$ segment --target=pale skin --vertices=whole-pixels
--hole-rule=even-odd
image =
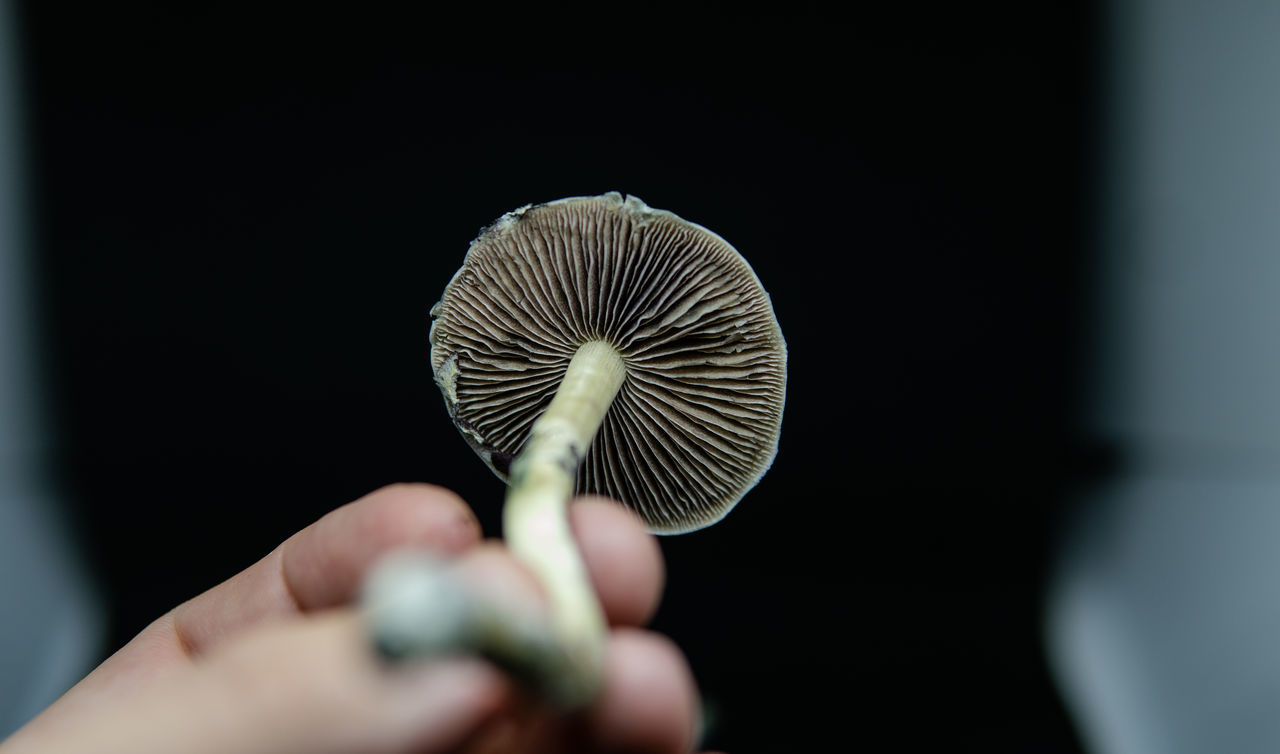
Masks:
[[[609,627],[600,695],[589,707],[566,714],[527,695],[501,672],[477,658],[433,658],[390,667],[371,652],[367,631],[354,604],[365,571],[380,555],[403,545],[424,545],[452,559],[466,583],[489,598],[519,611],[545,612],[545,598],[535,578],[499,543],[483,541],[473,513],[454,493],[428,485],[393,485],[336,510],[292,537],[251,567],[157,619],[32,722],[0,745],[0,754],[39,754],[74,751],[276,754],[477,752],[688,752],[696,744],[699,699],[686,660],[670,640],[641,628],[656,610],[664,577],[659,548],[635,517],[612,501],[586,498],[570,506],[570,527]]]

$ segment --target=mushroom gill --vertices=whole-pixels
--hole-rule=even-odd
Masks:
[[[666,211],[651,209],[638,199],[611,193],[529,206],[507,214],[480,233],[432,314],[432,364],[451,416],[466,439],[496,474],[505,480],[534,423],[550,403],[572,358],[584,344],[598,340],[613,347],[626,368],[621,386],[576,469],[575,492],[607,495],[636,511],[656,533],[681,533],[710,525],[723,517],[768,469],[776,451],[786,384],[786,348],[768,297],[748,263],[722,237]]]

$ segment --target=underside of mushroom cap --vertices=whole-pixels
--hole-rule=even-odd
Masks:
[[[613,345],[626,364],[626,379],[577,470],[576,491],[611,496],[637,512],[656,533],[680,533],[704,527],[721,519],[767,470],[775,456],[786,389],[786,348],[769,299],[748,263],[720,236],[666,211],[651,209],[636,197],[614,193],[565,199],[512,211],[481,232],[431,315],[432,367],[453,421],[482,459],[504,480],[533,423],[550,402],[571,358],[582,344],[596,339]]]

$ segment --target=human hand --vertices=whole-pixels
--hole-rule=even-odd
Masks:
[[[475,657],[450,657],[390,666],[376,658],[361,617],[352,605],[367,569],[382,553],[403,546],[423,546],[454,559],[464,580],[494,599],[535,609],[542,599],[536,582],[498,543],[482,543],[475,516],[452,492],[427,485],[393,485],[336,510],[295,535],[253,566],[159,618],[43,713],[0,746],[3,754],[83,751],[271,754],[289,752],[517,752],[612,751],[685,752],[696,743],[698,694],[684,658],[669,640],[639,628],[651,618],[660,596],[664,574],[659,548],[632,514],[609,500],[581,500],[571,507],[571,525],[611,627],[603,693],[586,711],[562,715],[524,694],[496,669]]]

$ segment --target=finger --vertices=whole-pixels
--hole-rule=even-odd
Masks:
[[[201,654],[227,635],[263,621],[343,604],[354,598],[366,570],[379,554],[400,546],[417,545],[448,554],[461,552],[479,541],[480,529],[472,511],[453,493],[440,487],[417,484],[397,484],[381,489],[336,510],[294,535],[269,555],[236,576],[176,608],[172,616],[175,633],[190,654]]]
[[[607,650],[605,681],[600,696],[585,713],[585,737],[591,751],[613,751],[665,753],[691,751],[700,737],[699,699],[690,669],[682,653],[669,639],[655,633],[633,629],[621,629],[614,632]]]
[[[403,546],[423,546],[441,554],[458,554],[479,542],[481,531],[475,515],[462,499],[450,490],[427,484],[399,484],[386,487],[332,512],[283,544],[283,574],[293,596],[304,611],[317,610],[346,604],[357,594],[365,572],[376,559],[388,550]]]
[[[696,687],[684,656],[668,639],[652,632],[626,628],[613,631],[606,651],[605,680],[599,697],[587,710],[565,718],[536,700],[519,696],[477,730],[463,750],[468,754],[497,754],[517,751],[532,754],[550,754],[568,751],[661,754],[690,752],[699,739],[701,725]]]
[[[599,496],[588,496],[576,500],[569,510],[571,528],[577,541],[594,590],[610,623],[614,625],[642,625],[650,619],[657,608],[665,576],[660,548],[638,517],[614,501]],[[545,592],[534,575],[498,542],[489,542],[470,550],[457,563],[459,576],[473,589],[495,603],[514,609],[524,615],[545,615]]]
[[[473,730],[507,704],[512,692],[509,685],[492,667],[471,658],[448,658],[391,667],[377,661],[367,645],[363,623],[352,611],[344,609],[258,627],[212,650],[202,663],[191,665],[135,693],[118,695],[105,704],[81,710],[73,722],[54,719],[22,731],[25,742],[40,751],[85,751],[106,752],[177,751],[192,754],[235,751],[245,754],[282,754],[286,752],[431,752],[455,749]],[[58,716],[57,704],[45,714]]]
[[[548,608],[544,589],[530,570],[511,554],[500,541],[487,541],[471,549],[456,561],[454,572],[461,583],[486,603],[496,606],[513,619],[546,621]]]
[[[437,751],[455,748],[478,725],[504,707],[512,694],[511,684],[491,666],[476,659],[457,657],[389,666],[376,660],[368,645],[366,625],[351,612],[341,611],[258,632],[208,663],[216,686],[234,693],[221,696],[233,705],[248,732],[241,736],[242,745],[218,746],[217,751],[245,751],[257,741],[277,740],[281,746],[264,749],[298,751]]]
[[[636,515],[616,502],[603,497],[587,496],[576,500],[570,508],[570,524],[581,551],[594,588],[611,625],[642,626],[650,620],[657,608],[665,579],[665,571],[659,545]]]

